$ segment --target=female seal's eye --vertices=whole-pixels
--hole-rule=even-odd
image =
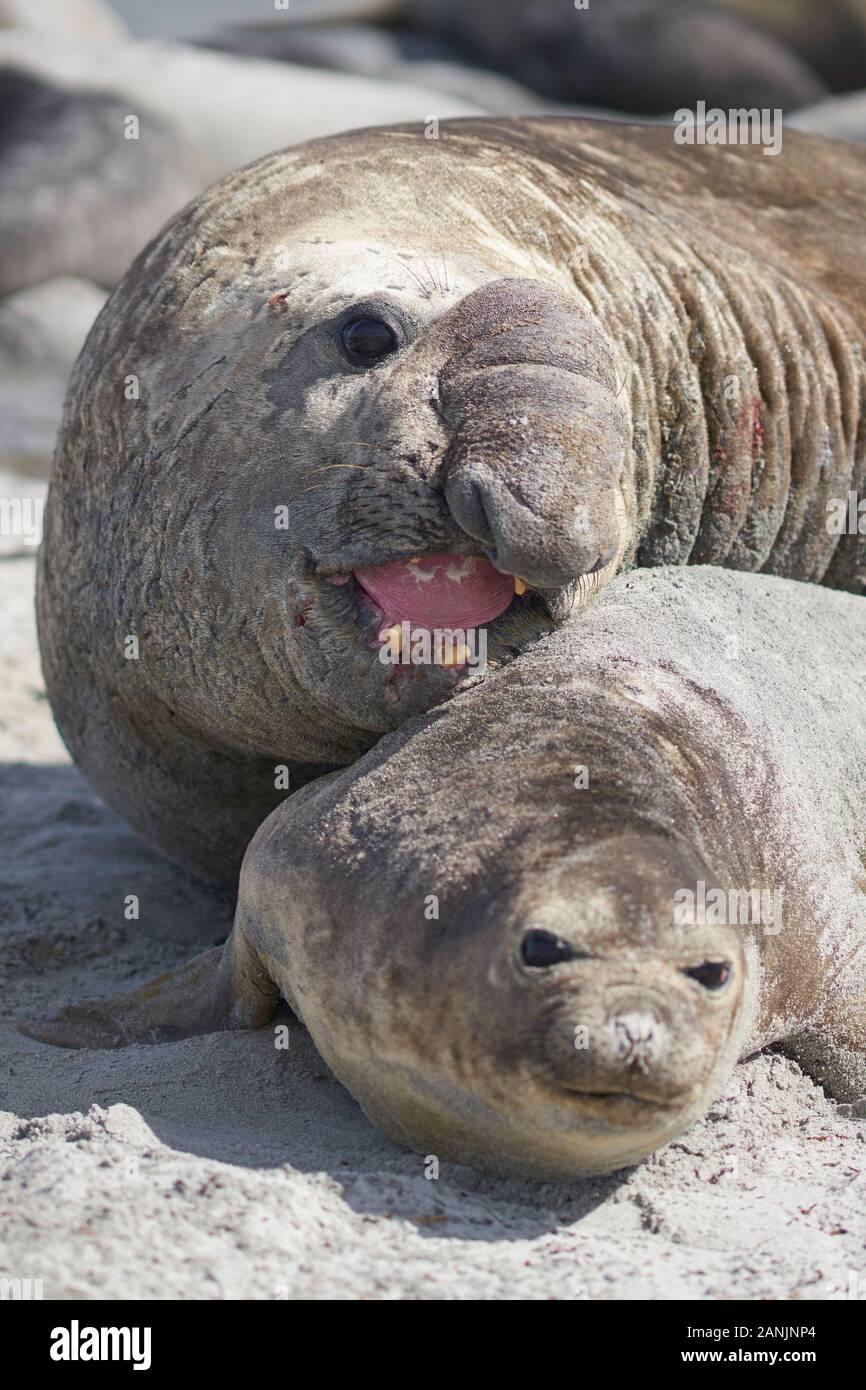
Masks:
[[[718,990],[726,984],[732,973],[732,968],[729,962],[713,962],[707,961],[695,967],[686,969],[682,972],[710,991]]]
[[[344,325],[341,335],[342,345],[349,360],[358,365],[370,365],[396,350],[398,345],[397,336],[390,326],[381,320],[365,317],[352,320]]]
[[[574,959],[576,954],[568,942],[548,932],[541,930],[532,930],[526,934],[521,944],[521,955],[524,963],[531,968],[545,968]]]

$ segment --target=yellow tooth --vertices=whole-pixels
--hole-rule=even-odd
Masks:
[[[524,594],[527,590],[527,584],[521,578],[514,576],[514,583],[515,593],[519,596]]]
[[[452,646],[450,650],[443,652],[442,658],[440,664],[444,667],[451,667],[467,664],[470,654],[469,648],[464,644]]]

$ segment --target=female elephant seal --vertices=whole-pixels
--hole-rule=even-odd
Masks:
[[[550,628],[622,565],[698,562],[772,572],[856,590],[864,582],[866,537],[829,530],[827,504],[862,492],[866,461],[866,265],[866,157],[857,149],[786,135],[782,156],[767,158],[759,146],[677,146],[670,131],[561,119],[444,122],[436,140],[408,126],[356,132],[271,156],[218,184],[176,217],[135,263],[94,326],[71,381],[46,513],[38,601],[44,669],[55,716],[73,755],[103,795],[168,855],[217,877],[232,875],[255,828],[291,786],[357,758],[382,734],[477,677],[461,663],[390,665],[380,660],[382,623],[461,631],[486,627],[488,663],[498,665]]]
[[[322,1055],[372,1119],[396,1140],[442,1157],[541,1176],[613,1169],[639,1159],[683,1130],[718,1095],[738,1057],[780,1043],[840,1101],[866,1097],[866,605],[856,598],[788,581],[710,569],[664,570],[617,577],[597,606],[481,685],[385,739],[354,767],[308,786],[277,809],[256,833],[244,861],[236,923],[228,942],[129,996],[70,1006],[35,1035],[66,1046],[105,1046],[266,1024],[281,992],[308,1028]]]

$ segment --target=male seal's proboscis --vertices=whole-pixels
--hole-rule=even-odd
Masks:
[[[97,788],[152,844],[210,876],[231,878],[255,828],[285,793],[284,766],[291,788],[359,757],[379,736],[479,678],[460,662],[394,667],[379,660],[383,624],[413,619],[433,628],[487,627],[489,666],[498,667],[552,628],[624,566],[699,563],[770,572],[859,591],[866,575],[866,537],[827,526],[827,503],[862,492],[866,458],[866,267],[866,155],[860,149],[786,134],[782,154],[768,158],[760,146],[675,146],[671,131],[560,119],[444,122],[437,132],[405,127],[355,132],[271,156],[222,181],[177,216],[138,259],[96,323],[71,381],[46,514],[37,603],[47,691],[66,744]]]
[[[611,1170],[636,1161],[686,1128],[722,1091],[738,1058],[773,1044],[786,1050],[835,1098],[849,1103],[866,1095],[866,603],[849,595],[776,578],[699,568],[640,571],[616,578],[595,607],[479,686],[385,738],[354,767],[307,786],[275,811],[256,833],[244,861],[235,927],[228,942],[127,996],[72,1005],[29,1031],[61,1046],[106,1047],[268,1023],[281,993],[308,1027],[321,1054],[375,1123],[394,1139],[426,1154],[539,1177]]]

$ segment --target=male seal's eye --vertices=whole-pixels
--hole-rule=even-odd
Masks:
[[[365,317],[352,320],[345,324],[342,330],[341,337],[344,350],[349,360],[358,365],[370,365],[396,350],[398,345],[397,336],[389,325],[380,320]]]
[[[543,968],[574,959],[576,954],[569,943],[551,933],[541,930],[532,930],[524,937],[521,946],[521,956],[526,965],[533,968]]]
[[[729,962],[713,962],[707,961],[695,967],[685,969],[683,973],[696,981],[705,988],[712,991],[722,988],[728,981],[732,972],[732,968]]]

